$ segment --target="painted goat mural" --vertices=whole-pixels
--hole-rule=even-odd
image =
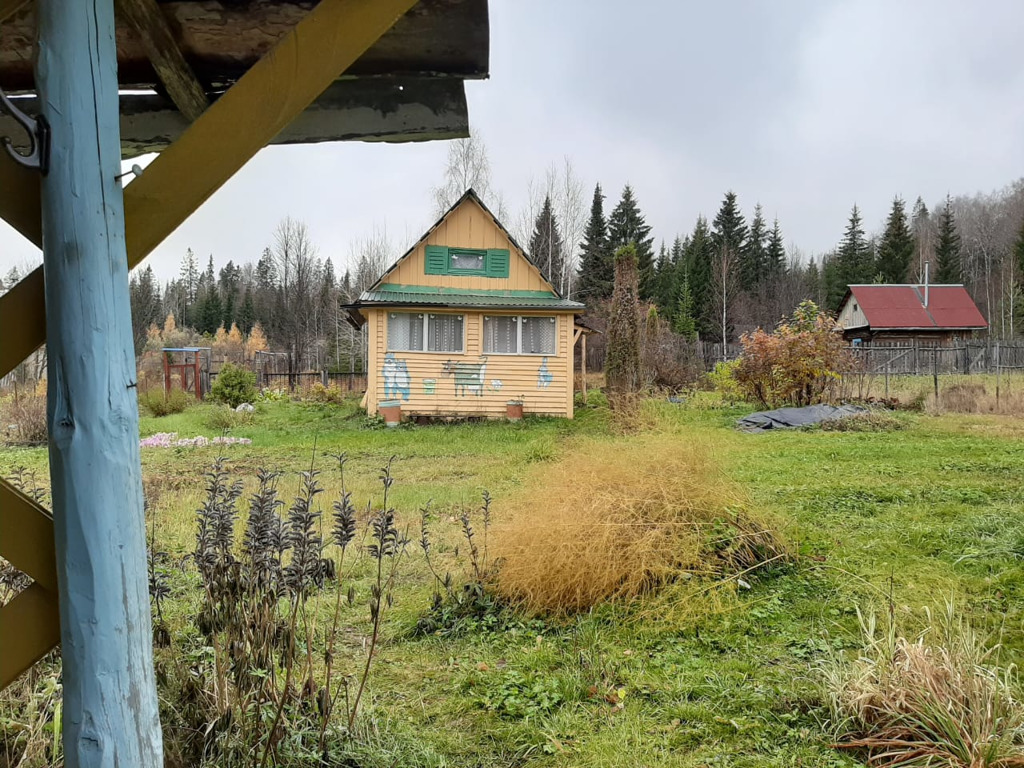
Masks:
[[[447,376],[454,376],[455,392],[456,396],[464,396],[468,394],[474,394],[481,398],[484,393],[487,357],[484,356],[476,363],[446,361],[442,368],[442,375]]]
[[[384,399],[388,400],[400,397],[407,402],[410,397],[410,378],[406,361],[396,359],[393,353],[385,354],[382,366],[382,374],[384,381]]]

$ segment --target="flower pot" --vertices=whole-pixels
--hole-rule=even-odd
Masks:
[[[388,427],[397,427],[401,420],[401,405],[399,401],[383,401],[378,404],[379,412]]]
[[[521,421],[523,414],[523,409],[524,405],[522,401],[508,401],[506,405],[506,414],[508,421],[515,422]]]

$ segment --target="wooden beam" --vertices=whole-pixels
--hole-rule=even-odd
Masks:
[[[342,79],[335,82],[291,123],[272,139],[271,144],[305,144],[329,141],[367,141],[400,142],[462,138],[469,135],[468,111],[463,80],[395,77]],[[127,159],[143,154],[162,151],[185,132],[191,122],[163,96],[156,94],[123,94],[120,98],[120,119],[122,158]],[[20,141],[21,132],[14,119],[0,114],[0,135],[14,135],[16,148],[27,147],[27,140]],[[17,98],[18,107],[30,115],[39,109],[36,97]]]
[[[209,93],[225,91],[282,38],[318,3],[312,0],[157,0],[193,72]],[[400,74],[477,80],[489,76],[489,37],[488,0],[418,0],[414,12],[404,16],[347,70],[349,75],[372,77]],[[0,27],[0,81],[9,92],[34,90],[33,65],[34,14],[22,12]],[[140,38],[127,23],[117,29],[119,83],[125,88],[151,88],[159,80]]]
[[[58,645],[60,641],[60,625],[57,596],[38,584],[32,584],[0,608],[0,689],[4,688]]]
[[[323,0],[287,36],[202,115],[187,131],[124,190],[126,241],[128,265],[133,268],[250,159],[290,123],[399,17],[415,4],[416,0]],[[37,320],[43,315],[43,275],[40,267],[0,300],[0,328],[5,329],[0,344],[0,377],[11,371],[46,340],[45,326]],[[18,302],[11,300],[18,290]]]
[[[209,105],[205,92],[182,53],[166,18],[155,0],[116,0],[117,9],[120,15],[126,19],[140,36],[143,46],[160,82],[175,105],[189,123],[195,121]]]
[[[32,1],[30,0],[0,0],[0,23],[13,16]]]
[[[0,480],[0,555],[18,569],[56,596],[58,587],[54,543],[54,531],[53,518],[47,510],[4,480]]]
[[[4,376],[15,368],[46,341],[46,327],[43,267],[37,267],[0,298],[0,352],[0,377]]]
[[[41,245],[40,177],[38,171],[24,167],[11,158],[4,149],[0,146],[0,217],[26,238],[37,245]],[[10,137],[16,141],[23,136],[24,130],[14,119],[3,115],[0,119],[0,135]],[[10,328],[5,325],[0,327]]]
[[[322,0],[305,18],[196,121],[125,190],[126,240],[129,264],[134,267],[260,150],[286,127],[414,5],[417,0]]]
[[[38,80],[41,109],[52,130],[51,165],[41,184],[47,329],[49,466],[53,501],[61,635],[64,706],[63,745],[67,768],[98,768],[102,766],[161,766],[163,758],[155,677],[138,430],[138,414],[121,183],[114,8],[114,0],[38,0]]]

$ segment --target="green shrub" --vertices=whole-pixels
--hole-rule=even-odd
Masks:
[[[226,406],[212,408],[204,418],[204,424],[209,429],[220,432],[234,428],[238,426],[249,424],[253,421],[253,412],[238,412]]]
[[[234,408],[243,403],[247,402],[252,403],[256,398],[256,374],[227,362],[217,375],[211,388],[210,396],[213,400],[224,403]]]
[[[194,401],[191,395],[179,389],[173,389],[168,393],[158,389],[153,389],[139,393],[139,407],[155,418],[173,414],[181,413]]]
[[[735,373],[740,361],[738,359],[726,362],[718,362],[712,371],[706,374],[706,379],[712,390],[718,393],[726,402],[733,403],[745,400],[744,392],[735,377]]]

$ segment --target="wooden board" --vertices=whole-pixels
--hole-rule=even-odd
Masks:
[[[160,3],[188,64],[208,93],[222,90],[240,77],[317,4],[308,0],[251,0],[247,2],[212,2],[208,0],[183,0]],[[487,77],[489,65],[489,33],[487,0],[422,0],[351,67],[347,74],[355,76],[412,75],[466,79]],[[0,87],[9,92],[29,91],[34,88],[32,64],[35,35],[34,4],[28,4],[0,25]],[[118,75],[122,87],[151,88],[159,81],[139,34],[123,19],[117,25]]]
[[[314,143],[326,141],[372,141],[401,142],[461,138],[469,135],[468,110],[463,82],[456,79],[397,78],[339,79],[309,107],[269,143],[276,144]],[[121,94],[121,154],[126,158],[163,150],[183,133],[189,124],[188,120],[162,96],[155,94]],[[0,135],[11,136],[19,150],[25,146],[26,136],[12,118],[0,114]],[[36,114],[38,110],[36,97],[19,97],[15,101],[26,114]]]

